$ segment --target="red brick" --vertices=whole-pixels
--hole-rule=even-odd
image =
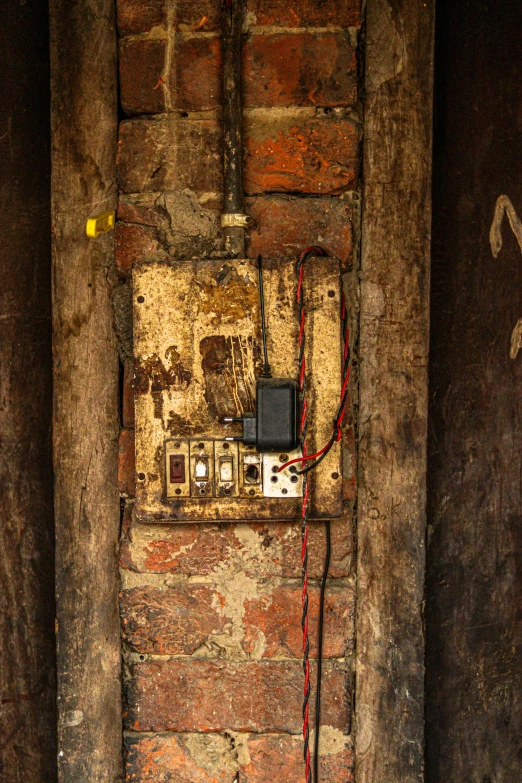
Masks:
[[[134,373],[132,360],[128,359],[124,365],[122,403],[122,417],[124,427],[134,427],[135,423],[134,390],[133,392],[133,375]]]
[[[305,248],[311,245],[319,244],[331,255],[340,258],[344,263],[352,259],[353,246],[352,208],[347,201],[331,197],[305,198],[268,195],[247,199],[247,210],[255,222],[255,228],[248,233],[248,256],[254,258],[260,253],[268,257],[295,257]]]
[[[243,783],[303,783],[302,737],[285,735],[236,735],[233,741],[228,737],[215,734],[191,734],[165,733],[145,736],[126,732],[124,739],[126,751],[126,781],[144,783],[171,783],[174,772],[177,783],[220,783],[233,780],[239,774],[238,779]],[[320,780],[330,783],[353,783],[354,756],[350,738],[346,738],[320,754],[319,765]]]
[[[164,260],[169,257],[167,252],[161,243],[156,228],[137,224],[129,224],[118,221],[115,227],[115,257],[117,270],[123,277],[130,277],[133,265],[138,261],[147,260]]]
[[[221,9],[221,4],[220,0],[176,0],[174,11],[174,22],[177,29],[188,31],[214,31],[220,29]]]
[[[176,55],[173,59],[170,80],[172,105],[180,109],[188,111],[199,111],[219,108],[221,104],[221,69],[220,38],[190,38],[178,40]]]
[[[165,98],[164,73],[166,49],[166,41],[159,39],[124,39],[120,42],[119,59],[120,81],[120,99],[123,110],[129,115],[148,113],[158,113],[164,111],[166,107]]]
[[[155,654],[191,655],[215,634],[224,632],[226,624],[231,622],[224,613],[217,610],[220,605],[218,592],[215,587],[207,585],[196,585],[184,583],[160,589],[147,586],[122,591],[121,610],[124,638],[129,649],[140,653]]]
[[[249,108],[279,106],[346,106],[356,101],[356,69],[355,56],[347,33],[335,33],[317,34],[301,33],[250,36],[244,47],[245,73],[245,106]],[[173,60],[170,80],[172,105],[187,111],[211,110],[221,107],[221,59],[219,38],[189,38],[178,41],[176,56]],[[138,91],[140,81],[137,73],[134,90]]]
[[[278,587],[268,594],[245,602],[245,615],[243,623],[245,634],[243,649],[251,656],[259,645],[264,658],[281,657],[300,657],[302,652],[301,607],[301,586],[289,585]],[[353,647],[354,599],[353,589],[345,585],[335,587],[329,582],[325,598],[324,643],[323,652],[324,658],[343,658],[348,648]],[[310,655],[317,658],[317,633],[319,609],[319,587],[311,586],[309,592]]]
[[[248,117],[246,133],[245,188],[249,195],[264,192],[295,192],[325,194],[337,194],[355,187],[358,153],[358,135],[356,127],[350,120],[334,117],[327,119],[312,117],[297,110],[289,111],[283,116],[256,112]]]
[[[127,702],[126,728],[138,731],[240,731],[300,733],[302,729],[301,705],[303,686],[303,674],[301,661],[259,661],[233,662],[192,659],[156,660],[133,664],[130,680],[126,684]],[[349,725],[350,698],[348,692],[348,677],[343,663],[326,661],[323,666],[321,723],[347,733]],[[312,667],[312,679],[315,688],[315,667]],[[311,695],[312,703],[315,695],[313,687]]]
[[[300,578],[301,572],[301,537],[299,523],[272,523],[228,524],[224,526],[206,524],[146,525],[132,523],[121,545],[121,564],[123,568],[144,573],[165,573],[183,575],[210,575],[222,564],[229,563],[250,576],[271,576]],[[348,508],[344,516],[331,522],[332,540],[332,557],[329,574],[332,578],[348,576],[352,573],[353,543],[353,533],[350,514]],[[325,550],[325,531],[323,523],[313,521],[310,525],[309,546],[309,573],[311,578],[319,578],[322,573]]]
[[[155,196],[150,196],[146,193],[145,197],[146,201],[127,201],[125,196],[121,196],[118,207],[117,215],[118,221],[148,226],[154,226],[158,227],[162,225],[164,220],[164,216],[154,202]]]
[[[332,107],[354,105],[356,98],[356,68],[355,53],[350,43],[348,33],[297,33],[293,34],[255,35],[250,37],[245,47],[244,90],[246,107],[295,106],[319,106]]]
[[[189,188],[197,193],[219,192],[222,186],[221,133],[219,123],[214,120],[196,120],[172,118],[167,119],[139,118],[121,122],[118,155],[118,183],[121,190],[126,193],[167,190],[177,188]]]
[[[155,26],[166,26],[166,0],[117,0],[117,22],[120,35],[136,34],[150,31]]]
[[[233,781],[238,766],[230,739],[224,736],[203,734],[199,735],[167,734],[160,734],[145,736],[135,735],[127,733],[124,737],[126,756],[126,783],[172,783],[174,779],[178,783],[223,783],[223,781]]]
[[[122,277],[129,277],[134,263],[144,259],[166,259],[168,255],[159,243],[156,230],[151,227],[117,222],[115,228],[115,257],[117,270]]]
[[[309,0],[301,0],[297,2],[290,0],[248,0],[248,9],[255,14],[257,25],[264,26],[298,27],[359,26],[361,19],[361,0]]]
[[[281,736],[254,736],[248,737],[248,764],[241,764],[241,783],[302,783],[304,777],[303,770],[303,745],[301,737]],[[328,748],[328,752],[321,752],[319,760],[319,779],[331,783],[352,783],[354,779],[354,756],[350,738],[346,737],[344,742],[339,742],[335,749],[338,752],[333,752],[333,748]]]
[[[233,623],[238,607],[227,604],[227,595],[218,584],[204,585],[182,583],[159,587],[148,585],[123,590],[121,603],[125,640],[131,651],[146,654],[190,655],[205,644],[211,644],[216,633],[230,638],[230,647],[233,642]],[[267,658],[300,658],[302,649],[301,612],[301,587],[295,584],[260,589],[261,597],[246,600],[243,607],[244,615],[240,620],[243,634],[241,647],[249,656]],[[325,658],[341,658],[353,647],[354,629],[354,591],[350,584],[336,584],[330,581],[326,592],[323,654]],[[319,601],[319,586],[312,585],[309,592],[310,602],[309,610],[311,657],[317,657],[317,636]]]
[[[120,432],[119,444],[118,467],[118,483],[119,491],[122,496],[131,497],[135,497],[135,434],[134,429],[125,428]]]

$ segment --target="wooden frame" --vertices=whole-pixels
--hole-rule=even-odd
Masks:
[[[114,266],[113,239],[111,234],[90,240],[85,235],[86,219],[116,206],[117,97],[116,34],[113,0],[80,1],[50,0],[51,41],[54,390],[54,436],[58,690],[59,729],[58,746],[59,780],[63,783],[120,780],[122,772],[121,683],[121,656],[118,607],[118,578],[117,555],[120,515],[117,470],[119,424],[118,403],[118,363],[111,297],[111,270]]]
[[[423,606],[425,548],[426,462],[428,395],[429,281],[430,258],[432,89],[434,1],[368,0],[367,8],[366,92],[363,165],[365,186],[363,215],[360,350],[360,427],[358,509],[356,724],[356,783],[416,783],[424,777],[424,651]]]

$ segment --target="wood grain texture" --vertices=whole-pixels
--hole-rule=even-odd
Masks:
[[[520,124],[522,49],[522,6],[513,0],[495,6],[475,0],[458,3],[442,0],[437,3],[437,92],[434,165],[433,262],[428,515],[429,529],[426,589],[427,652],[426,657],[427,780],[431,783],[518,783],[522,778],[521,728],[522,724],[522,517],[521,496],[522,456],[522,355],[510,356],[511,334],[521,315],[522,260],[517,219],[504,217],[496,243],[489,240],[497,199],[507,195],[519,219],[522,215],[522,129]]]
[[[369,0],[367,8],[366,99],[363,167],[365,195],[363,216],[360,349],[361,371],[358,524],[356,722],[356,774],[358,783],[412,783],[423,778],[424,688],[423,606],[427,413],[427,376],[429,305],[432,78],[434,3],[400,0]]]
[[[54,564],[51,429],[52,401],[51,299],[49,70],[47,6],[39,0],[30,0],[23,6],[16,0],[3,2],[0,29],[0,106],[0,150],[2,172],[0,186],[0,487],[0,779],[6,783],[53,783],[56,779],[56,692],[54,622]]]
[[[58,669],[59,746],[59,780],[63,783],[111,782],[121,780],[121,699],[118,607],[117,548],[119,525],[119,500],[117,488],[118,386],[118,363],[111,302],[111,268],[113,264],[113,238],[111,234],[90,241],[85,235],[86,218],[116,206],[115,175],[117,121],[116,38],[113,3],[108,0],[51,0],[52,145],[53,315],[54,345],[54,436]]]

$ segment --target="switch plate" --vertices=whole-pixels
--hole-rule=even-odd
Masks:
[[[215,455],[207,445],[211,475],[205,486],[195,480],[192,450],[187,463],[194,491],[182,483],[170,482],[165,456],[165,442],[222,442],[227,435],[239,435],[239,425],[223,425],[223,417],[254,413],[256,380],[263,372],[258,277],[255,259],[202,259],[189,262],[137,262],[133,268],[134,341],[135,358],[136,464],[148,479],[136,483],[136,517],[145,522],[169,522],[300,519],[301,498],[281,495],[263,497],[263,484],[246,484],[241,466],[247,454],[239,443],[237,484],[239,495],[220,495],[215,476]],[[320,448],[331,438],[333,418],[338,405],[341,385],[340,271],[337,258],[310,258],[304,266],[304,287],[307,316],[306,352],[309,417],[307,449],[312,453]],[[296,300],[296,272],[294,259],[264,259],[264,278],[269,356],[273,377],[298,378],[298,330]],[[337,442],[318,468],[309,474],[310,518],[334,518],[342,512],[341,446]]]
[[[194,497],[212,497],[214,494],[214,444],[211,440],[200,439],[190,440],[190,494]]]
[[[303,489],[303,477],[296,474],[296,470],[301,469],[301,464],[297,463],[286,468],[283,471],[279,472],[281,465],[289,461],[302,456],[302,451],[300,449],[284,454],[266,453],[262,455],[264,496],[267,497],[282,497],[280,498],[302,497]]]

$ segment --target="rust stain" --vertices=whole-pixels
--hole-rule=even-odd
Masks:
[[[150,388],[153,396],[166,390],[186,390],[190,384],[192,379],[191,372],[182,365],[180,355],[175,346],[171,346],[165,351],[166,365],[157,354],[153,354],[143,359],[137,360],[134,371],[134,386],[137,394],[147,394]],[[155,402],[155,415],[156,413],[156,400]]]
[[[248,274],[241,275],[234,266],[224,263],[206,285],[196,281],[199,288],[200,298],[200,306],[203,313],[212,315],[211,321],[213,325],[229,323],[233,323],[244,318],[251,312],[254,318],[258,307],[258,294],[256,286]]]
[[[219,334],[204,338],[200,343],[200,352],[202,359],[202,367],[205,380],[205,397],[211,417],[220,421],[225,415],[241,415],[246,412],[253,412],[255,400],[255,384],[256,376],[261,370],[261,355],[259,346],[252,337],[244,338],[238,336],[226,337]]]

